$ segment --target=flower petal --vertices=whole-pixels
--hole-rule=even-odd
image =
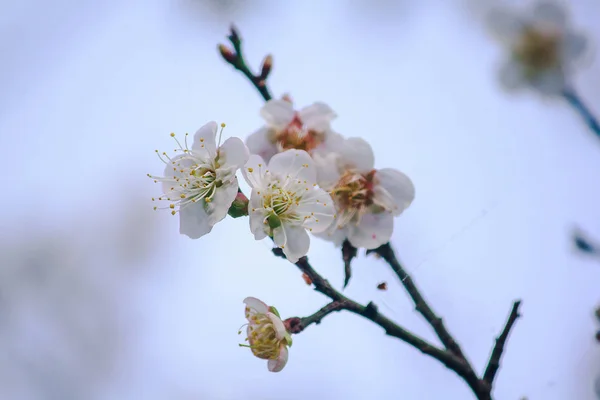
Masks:
[[[206,208],[209,218],[209,223],[213,225],[224,219],[227,215],[230,207],[235,199],[238,191],[238,185],[237,178],[234,177],[233,183],[225,183],[219,188],[217,188],[211,200],[211,202],[207,203]]]
[[[263,127],[255,132],[248,136],[246,140],[246,144],[251,154],[256,154],[262,157],[266,161],[268,162],[272,156],[278,153],[278,150],[276,145],[271,139],[273,133],[272,129],[267,127]]]
[[[267,316],[271,321],[276,332],[276,335],[277,339],[281,340],[285,338],[285,333],[286,335],[287,331],[283,322],[280,317],[271,312],[267,312]]]
[[[236,170],[245,165],[249,158],[249,150],[240,138],[234,137],[230,137],[219,147],[219,163],[222,168],[231,168]]]
[[[299,226],[291,226],[288,224],[281,224],[283,229],[285,237],[285,245],[282,249],[288,260],[293,263],[296,263],[299,259],[307,254],[310,246],[310,237],[304,228]]]
[[[268,367],[269,371],[274,372],[280,372],[284,368],[287,363],[288,359],[288,350],[285,344],[281,344],[280,351],[277,359],[270,359],[268,362]]]
[[[265,314],[268,312],[268,308],[267,304],[266,304],[260,300],[254,297],[248,297],[243,300],[244,305],[245,304],[251,309],[260,314]]]
[[[545,23],[557,28],[562,28],[566,27],[567,21],[567,14],[565,8],[556,1],[549,0],[551,1],[538,1],[534,6],[532,11],[533,13],[533,23]]]
[[[320,187],[326,190],[332,190],[341,176],[339,169],[340,155],[332,152],[327,153],[315,152],[312,156],[317,172],[317,182]]]
[[[292,178],[296,178],[303,181],[307,181],[307,185],[313,185],[317,179],[317,171],[314,162],[308,153],[302,150],[290,149],[273,156],[269,163],[269,171],[281,179]]]
[[[407,208],[408,208],[415,198],[415,188],[413,183],[409,177],[403,173],[395,169],[389,168],[384,168],[376,172],[375,177],[380,185],[391,197],[394,207],[391,211],[395,216],[399,215]]]
[[[374,168],[374,154],[372,148],[364,139],[356,137],[351,137],[346,140],[340,152],[343,158],[343,168],[351,167],[358,170],[361,173],[368,173]]]
[[[270,100],[261,108],[260,113],[267,123],[269,125],[277,130],[285,128],[294,118],[295,112],[292,104],[283,100],[273,99]]]
[[[304,218],[303,226],[312,232],[317,233],[322,232],[329,228],[334,220],[334,216],[336,211],[334,203],[329,193],[319,188],[318,188],[307,191],[302,197],[296,210],[296,212],[300,217]]]
[[[321,102],[316,102],[311,105],[306,107],[299,111],[299,117],[305,127],[310,130],[314,130],[320,132],[328,129],[331,121],[337,117],[336,113],[326,104]]]
[[[500,41],[507,44],[512,43],[517,40],[525,24],[525,20],[521,16],[513,10],[504,7],[500,8],[497,7],[490,10],[486,17],[487,26],[493,36]]]
[[[189,203],[179,210],[180,220],[180,233],[185,235],[193,239],[197,239],[210,232],[213,226],[210,221],[210,218],[205,208],[205,201],[199,201],[194,203]]]
[[[255,188],[259,188],[263,187],[263,180],[266,169],[266,164],[264,160],[259,155],[251,154],[247,162],[242,170],[242,174],[244,178],[250,187]]]
[[[551,70],[542,72],[532,77],[530,81],[531,85],[543,95],[552,96],[558,95],[562,92],[565,87],[566,83],[566,79],[565,74],[562,69],[556,68]]]
[[[349,224],[349,230],[348,239],[353,246],[357,248],[374,249],[386,243],[390,240],[393,230],[393,214],[386,212],[382,212],[377,214],[369,213],[363,215],[358,225]]]
[[[333,230],[329,229],[323,232],[314,234],[314,236],[324,240],[332,242],[336,247],[341,247],[345,239],[347,239],[348,229],[345,227],[342,228],[334,229]]]
[[[567,63],[575,61],[581,58],[585,55],[588,48],[588,39],[584,34],[575,32],[569,32],[564,35],[563,41],[563,53],[564,61]]]
[[[508,91],[513,91],[522,87],[527,83],[525,76],[525,73],[521,64],[515,60],[510,60],[500,67],[499,74],[499,80],[503,88]]]
[[[249,206],[248,208],[250,229],[256,240],[260,240],[264,239],[267,235],[264,222],[265,218],[265,212],[262,206],[262,196],[258,194],[259,189],[253,189],[249,201]]]
[[[213,159],[216,155],[216,138],[218,127],[217,123],[215,121],[211,121],[206,124],[199,129],[197,131],[194,136],[194,141],[192,146],[192,150],[201,157],[209,159]]]
[[[170,178],[171,177],[182,177],[181,169],[185,169],[190,168],[195,163],[184,155],[178,155],[172,158],[170,163],[165,165],[164,173],[164,177]],[[163,181],[162,184],[163,193],[165,194],[165,197],[177,198],[180,193],[180,185],[174,188],[173,182],[167,182]]]

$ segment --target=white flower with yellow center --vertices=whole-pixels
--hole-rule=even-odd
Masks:
[[[493,9],[488,16],[489,26],[492,32],[500,41],[506,45],[510,53],[510,58],[503,66],[500,71],[500,82],[508,90],[514,90],[529,86],[546,95],[559,95],[566,87],[569,76],[572,72],[576,63],[584,57],[588,46],[586,37],[582,34],[574,31],[569,27],[566,11],[557,1],[542,0],[533,5],[531,9],[526,12],[519,12],[504,8]]]
[[[180,214],[180,232],[195,240],[210,232],[215,224],[225,218],[230,207],[235,198],[238,191],[238,182],[235,173],[248,161],[249,153],[241,139],[233,137],[228,139],[218,147],[216,140],[218,129],[217,123],[213,121],[206,124],[195,133],[192,148],[188,148],[187,133],[183,147],[172,132],[179,148],[174,151],[179,154],[172,158],[165,153],[159,154],[159,158],[166,164],[163,177],[148,175],[149,177],[162,184],[163,194],[155,200],[165,201],[170,204],[166,207],[159,207],[170,209],[173,215]]]
[[[259,155],[251,155],[243,170],[243,175],[252,189],[248,210],[251,230],[257,241],[271,235],[275,244],[282,249],[288,260],[294,263],[309,251],[310,240],[307,230],[315,233],[325,231],[334,219],[335,209],[330,195],[317,186],[316,168],[312,159],[307,152],[300,150],[287,150],[272,157],[268,165]]]
[[[319,172],[319,185],[330,192],[336,206],[337,218],[327,231],[316,236],[332,241],[339,246],[346,239],[356,248],[374,249],[388,242],[393,232],[394,217],[399,215],[413,202],[415,195],[415,188],[409,177],[396,169],[386,168],[378,170],[374,168],[374,156],[370,145],[361,138],[347,138],[337,153],[331,153],[323,157],[314,156]]]
[[[254,355],[259,358],[268,360],[268,369],[272,372],[280,372],[285,366],[288,359],[288,351],[287,347],[292,345],[291,335],[287,331],[276,309],[253,297],[248,297],[243,301],[246,305],[245,310],[245,316],[248,320],[246,341],[248,341],[249,345],[241,344],[242,347],[249,347]]]
[[[268,162],[272,156],[280,152],[290,149],[304,150],[311,154],[315,151],[325,151],[333,149],[341,140],[341,136],[331,130],[330,123],[336,116],[335,112],[325,103],[317,102],[298,111],[295,110],[290,98],[281,100],[273,99],[267,102],[260,111],[261,115],[266,120],[266,125],[248,137],[246,143],[251,153],[259,155]]]

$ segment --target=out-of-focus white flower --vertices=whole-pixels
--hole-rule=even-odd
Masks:
[[[248,320],[246,341],[248,341],[250,345],[239,345],[245,347],[249,347],[254,355],[259,358],[268,360],[268,369],[272,372],[280,372],[285,366],[288,359],[288,351],[287,347],[292,345],[291,335],[287,331],[276,309],[253,297],[248,297],[243,301],[246,305],[245,310],[245,316]]]
[[[259,155],[268,162],[272,156],[280,152],[290,149],[304,150],[310,153],[321,150],[333,149],[341,141],[341,136],[330,129],[330,122],[337,116],[327,104],[317,102],[296,112],[290,99],[286,96],[281,100],[274,99],[267,102],[260,111],[261,115],[266,120],[266,125],[248,137],[246,143],[251,153]]]
[[[164,152],[158,157],[166,164],[163,178],[149,175],[156,182],[161,182],[164,194],[157,199],[170,202],[168,207],[173,215],[180,214],[180,233],[184,234],[193,239],[197,239],[210,232],[215,224],[225,218],[230,207],[236,196],[238,189],[236,173],[247,161],[249,156],[248,150],[240,138],[231,137],[218,147],[216,140],[218,129],[217,123],[213,121],[203,126],[195,133],[192,148],[188,148],[186,133],[184,146],[172,135],[180,147],[174,151],[182,153],[171,158]]]
[[[587,38],[582,34],[574,31],[569,27],[566,11],[557,1],[542,0],[533,5],[526,13],[507,9],[493,9],[488,16],[489,26],[495,36],[509,48],[511,58],[500,68],[500,81],[507,90],[513,90],[525,87],[531,87],[545,95],[558,95],[563,90],[576,62],[583,58],[587,48]]]
[[[276,245],[282,249],[288,260],[294,263],[309,251],[310,239],[306,230],[317,233],[328,229],[335,216],[335,210],[332,199],[329,194],[317,186],[317,172],[312,158],[304,150],[287,150],[272,157],[268,165],[259,155],[251,155],[243,171],[244,178],[252,188],[248,210],[251,230],[257,240],[261,240],[268,236],[272,237]]]
[[[347,138],[338,152],[322,156],[316,155],[315,159],[319,174],[319,185],[329,191],[336,205],[337,217],[329,230],[316,236],[333,241],[338,247],[346,238],[356,248],[374,249],[390,240],[393,230],[393,218],[401,214],[412,202],[415,196],[415,188],[409,177],[395,169],[387,168],[378,170],[374,169],[374,156],[370,145],[361,138]]]

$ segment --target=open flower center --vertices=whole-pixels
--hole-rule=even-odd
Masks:
[[[373,204],[373,181],[375,170],[364,175],[353,171],[346,171],[338,181],[331,193],[339,210],[354,209],[360,210]]]
[[[560,63],[560,42],[561,38],[560,34],[557,30],[543,29],[532,27],[524,29],[519,40],[513,50],[515,58],[525,66],[529,73],[534,73],[555,67]]]
[[[312,130],[306,129],[297,112],[294,118],[286,128],[276,134],[275,138],[275,142],[280,152],[290,149],[296,149],[310,152],[323,142],[324,138],[323,133]]]
[[[151,199],[154,201],[166,201],[170,203],[167,207],[154,207],[155,210],[159,208],[170,208],[173,215],[187,205],[203,200],[207,203],[210,203],[216,191],[222,184],[217,178],[216,170],[218,166],[217,162],[213,159],[207,159],[196,152],[188,148],[187,138],[188,134],[186,134],[184,147],[176,138],[174,134],[172,134],[180,148],[173,150],[180,154],[173,158],[169,157],[164,151],[162,154],[156,150],[159,159],[169,167],[167,168],[172,168],[172,173],[164,177],[148,175],[155,183],[162,182],[164,192],[160,197]]]
[[[255,356],[262,359],[275,359],[279,356],[281,345],[285,340],[277,337],[277,332],[270,318],[264,314],[254,314],[248,318],[249,322],[247,331],[249,346]]]

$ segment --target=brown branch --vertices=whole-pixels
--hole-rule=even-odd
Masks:
[[[249,81],[253,84],[265,101],[269,101],[272,97],[266,84],[266,80],[272,68],[272,57],[268,56],[264,59],[260,74],[256,76],[248,67],[242,51],[242,40],[234,26],[232,24],[228,38],[233,47],[233,51],[224,45],[219,45],[218,48],[221,55],[225,61],[244,74]]]
[[[480,390],[481,382],[465,360],[446,350],[437,347],[400,326],[379,312],[375,304],[371,302],[366,307],[346,297],[331,286],[329,282],[316,272],[309,262],[307,257],[302,257],[295,265],[312,280],[316,290],[331,299],[336,305],[325,311],[321,309],[312,316],[322,311],[323,317],[334,311],[345,310],[361,316],[375,323],[385,330],[386,334],[399,339],[409,344],[425,354],[434,358],[463,378],[473,390]],[[288,323],[300,332],[307,326],[297,325],[298,323],[302,324],[302,318],[292,318]],[[281,249],[275,247],[272,252],[278,256],[286,258]],[[477,397],[483,400],[488,397]]]
[[[521,304],[521,300],[517,300],[513,304],[509,317],[500,335],[497,337],[496,342],[491,354],[490,359],[483,375],[483,379],[492,389],[494,379],[500,366],[500,363],[504,348],[510,332],[516,321],[520,317],[519,308]]]
[[[449,332],[445,326],[442,319],[436,315],[432,309],[425,300],[411,278],[397,259],[393,250],[388,242],[378,248],[366,253],[374,252],[383,258],[389,265],[398,277],[415,304],[416,309],[432,327],[445,348],[460,357],[466,360],[461,348]]]

